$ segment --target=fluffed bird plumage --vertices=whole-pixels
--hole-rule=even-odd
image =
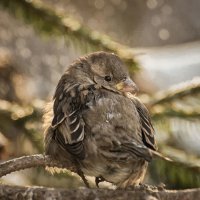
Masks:
[[[61,78],[57,86],[50,111],[46,113],[45,148],[45,153],[54,157],[62,161],[68,160],[78,169],[77,172],[82,178],[86,175],[112,183],[118,187],[124,188],[130,185],[137,185],[143,180],[148,164],[152,160],[153,155],[163,157],[156,150],[155,134],[147,108],[141,103],[139,99],[133,96],[130,99],[126,93],[135,93],[137,89],[136,85],[129,77],[128,71],[121,60],[115,54],[103,52],[96,52],[80,58],[70,65]]]

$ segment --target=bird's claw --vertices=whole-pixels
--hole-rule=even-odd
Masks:
[[[106,180],[101,176],[97,177],[95,179],[96,186],[99,188],[99,184],[100,182],[104,182]]]

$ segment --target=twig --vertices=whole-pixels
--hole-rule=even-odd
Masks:
[[[74,171],[73,167],[69,164],[71,163],[64,162],[66,163],[61,163],[58,161],[49,156],[46,156],[41,154],[37,154],[35,155],[25,156],[7,161],[0,164],[0,177],[10,173],[28,168],[37,167],[44,167],[48,166],[49,167],[66,168],[72,171]]]

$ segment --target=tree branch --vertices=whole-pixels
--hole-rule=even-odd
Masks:
[[[170,118],[175,117],[177,117],[186,119],[191,118],[196,118],[196,119],[200,118],[200,113],[197,111],[196,110],[190,111],[182,109],[183,110],[179,109],[176,109],[175,106],[171,108],[161,107],[159,106],[157,110],[157,106],[154,106],[151,110],[152,115],[151,115],[154,120],[160,120],[161,118],[172,117]]]
[[[174,100],[179,99],[180,99],[187,96],[199,94],[200,92],[200,78],[196,78],[192,80],[175,86],[170,89],[166,91],[160,92],[153,97],[153,101],[152,99],[148,104],[149,107],[151,107],[159,104],[168,103]]]
[[[16,171],[22,170],[27,168],[38,167],[44,167],[48,166],[49,167],[66,168],[72,171],[75,171],[71,165],[69,164],[71,163],[64,162],[66,163],[62,163],[52,158],[52,157],[40,154],[36,154],[36,155],[25,156],[18,158],[14,158],[16,159],[9,160],[0,164],[0,177],[5,176],[3,175],[9,174]]]
[[[17,171],[29,168],[36,167],[49,167],[60,168],[69,170],[76,173],[76,169],[72,166],[70,162],[64,161],[66,162],[58,162],[60,161],[54,159],[50,156],[48,156],[40,154],[34,154],[36,155],[25,156],[6,161],[0,164],[0,177],[11,173]],[[183,162],[184,161],[179,159],[176,161],[168,163],[167,161],[162,161],[166,163],[165,165],[169,165],[168,164],[172,167],[178,167],[181,169],[185,170],[183,174],[182,175],[186,172],[191,174],[189,175],[192,176],[196,174],[197,179],[198,179],[199,167],[200,166],[194,165],[188,161],[187,165]],[[157,164],[157,160],[156,162],[152,162],[154,163]],[[194,182],[194,177],[193,180]]]
[[[73,190],[65,189],[60,189],[40,187],[26,187],[18,186],[0,185],[0,198],[3,199],[15,200],[16,199],[38,199],[42,200],[51,199],[58,199],[56,200],[65,199],[74,199],[91,200],[95,199],[104,200],[113,200],[111,199],[119,200],[124,199],[124,200],[128,199],[141,200],[179,200],[195,200],[199,199],[200,193],[200,189],[181,190],[177,191],[175,190],[171,191],[167,190],[163,190],[163,191],[147,189],[129,190],[120,190],[98,189],[77,189]]]

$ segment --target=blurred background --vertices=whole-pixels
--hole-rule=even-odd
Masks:
[[[1,161],[25,155],[43,152],[43,140],[42,115],[45,103],[51,99],[57,83],[61,75],[72,61],[81,55],[91,52],[103,50],[117,53],[127,65],[133,78],[141,90],[139,95],[150,111],[157,134],[156,135],[160,152],[172,158],[176,162],[170,163],[165,161],[155,160],[151,163],[145,181],[146,183],[155,184],[165,183],[168,188],[189,188],[200,187],[200,19],[200,0],[84,0],[39,0],[0,0],[0,157]],[[2,178],[0,182],[21,185],[38,185],[45,186],[75,188],[83,185],[79,178],[69,172],[58,174],[53,176],[43,169],[30,169],[13,173]]]

